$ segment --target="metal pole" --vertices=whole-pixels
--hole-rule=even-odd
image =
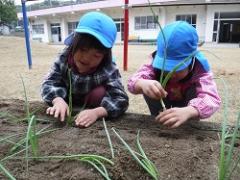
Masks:
[[[31,50],[29,38],[28,22],[28,21],[26,13],[26,8],[25,4],[26,0],[22,0],[22,6],[23,20],[24,24],[25,40],[27,50],[28,64],[29,69],[33,68],[32,67],[32,63]]]
[[[128,42],[129,26],[129,17],[128,6],[129,0],[125,0],[124,13],[124,64],[123,62],[124,68],[123,66],[124,71],[127,71],[128,65],[127,67],[128,62],[127,64],[128,60]]]

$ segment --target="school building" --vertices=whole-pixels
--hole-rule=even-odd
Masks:
[[[77,0],[71,2],[73,4],[56,7],[51,7],[43,9],[31,10],[27,12],[29,22],[30,38],[33,40],[37,40],[48,43],[62,43],[64,40],[76,27],[80,17],[85,13],[89,11],[101,11],[113,18],[116,24],[118,32],[117,37],[117,42],[123,42],[124,20],[124,9],[128,7],[129,13],[129,41],[143,42],[156,40],[159,31],[159,27],[155,20],[156,18],[162,26],[171,22],[178,20],[182,20],[186,21],[196,28],[200,39],[200,41],[222,43],[240,43],[240,0],[168,0],[150,0],[153,11],[153,13],[148,5],[148,0],[129,0],[128,6],[124,6],[124,0],[101,0],[85,1]],[[22,13],[18,13],[18,18],[22,20]]]

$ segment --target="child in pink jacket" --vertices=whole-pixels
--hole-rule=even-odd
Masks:
[[[166,52],[165,65],[163,68],[164,52],[164,46],[165,48],[164,38],[161,32],[159,34],[157,40],[157,51],[152,53],[148,64],[143,65],[128,81],[128,90],[134,94],[143,94],[145,100],[152,115],[156,116],[156,121],[171,128],[176,128],[190,119],[202,119],[210,117],[215,112],[219,109],[221,102],[220,98],[218,94],[215,82],[207,60],[201,52],[197,51],[198,36],[195,28],[186,22],[181,21],[177,21],[166,26],[163,30],[166,40]],[[179,67],[171,77],[167,84],[165,90],[159,82],[161,70],[165,76],[169,72],[174,69],[175,66],[191,55],[191,53],[195,55]],[[163,111],[163,108],[160,102],[161,97],[162,98],[167,109]]]

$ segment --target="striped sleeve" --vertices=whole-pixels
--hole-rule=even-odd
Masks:
[[[108,117],[112,118],[113,117],[117,117],[124,113],[127,109],[129,104],[129,100],[127,95],[125,91],[121,81],[121,77],[119,71],[116,69],[109,77],[106,83],[106,94],[103,99],[100,105],[106,109],[108,113]]]
[[[66,85],[63,80],[64,76],[63,74],[66,68],[64,64],[63,56],[60,56],[58,60],[55,62],[51,68],[50,72],[45,77],[41,86],[41,95],[44,101],[50,105],[52,105],[53,98],[60,97],[66,100],[67,94],[67,90]]]

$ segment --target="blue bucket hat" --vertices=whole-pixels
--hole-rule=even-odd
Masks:
[[[87,13],[80,18],[77,28],[76,27],[75,32],[80,33],[86,33],[91,35],[98,39],[102,44],[104,46],[107,48],[111,48],[114,44],[116,38],[117,30],[116,26],[113,20],[108,16],[102,13],[98,12],[91,12]],[[65,39],[64,44],[69,46],[72,43],[74,36],[75,33],[72,33]]]
[[[197,51],[198,41],[198,36],[196,30],[193,26],[188,23],[184,21],[177,21],[175,22],[167,25],[163,28],[163,32],[165,36],[166,40],[166,57],[165,62],[164,71],[169,71],[173,70],[176,65],[180,63],[186,58],[188,57],[195,52],[197,53],[193,56],[195,56],[197,60],[201,63],[205,71],[209,71],[210,68],[207,60],[202,53]],[[157,38],[157,52],[155,57],[154,58],[153,63],[153,67],[158,69],[162,69],[163,65],[164,57],[164,38],[162,34],[162,32],[160,32]],[[177,71],[180,71],[186,68],[191,64],[192,60],[193,59],[186,61],[183,65],[178,68]]]

